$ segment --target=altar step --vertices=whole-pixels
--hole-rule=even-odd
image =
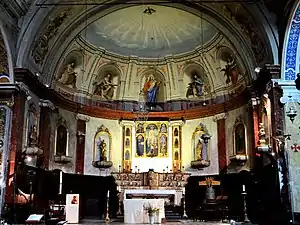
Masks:
[[[176,221],[182,219],[182,214],[178,212],[175,212],[171,210],[165,210],[165,212],[166,220],[168,221],[172,220],[170,221]]]

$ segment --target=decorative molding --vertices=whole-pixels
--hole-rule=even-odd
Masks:
[[[286,45],[284,51],[285,49],[285,53],[283,56],[283,62],[284,68],[283,75],[282,77],[286,80],[294,80],[296,79],[297,61],[297,56],[299,55],[298,50],[299,43],[300,29],[300,6],[298,2],[298,5],[291,21],[289,28]]]
[[[50,101],[48,100],[40,99],[39,105],[43,107],[47,107],[51,109],[51,110],[55,110],[56,108],[54,104]]]
[[[75,117],[76,120],[82,120],[86,122],[89,122],[90,121],[90,117],[86,115],[80,114],[76,114]]]
[[[225,113],[218,114],[213,117],[213,121],[216,122],[219,120],[224,119],[226,119],[228,115],[228,113],[224,112]]]

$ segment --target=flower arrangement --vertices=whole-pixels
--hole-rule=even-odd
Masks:
[[[149,202],[148,204],[143,206],[144,210],[147,211],[148,215],[151,216],[155,213],[159,212],[159,208],[157,208],[153,207]]]
[[[214,178],[210,177],[206,177],[205,179],[207,187],[209,188],[213,186]]]

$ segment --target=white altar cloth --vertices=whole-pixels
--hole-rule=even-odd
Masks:
[[[149,224],[149,217],[147,212],[144,208],[144,206],[149,206],[149,204],[154,208],[159,208],[159,212],[154,214],[154,223],[161,223],[162,218],[165,218],[164,201],[164,199],[125,199],[124,202],[124,223],[133,224],[145,224],[145,223]]]
[[[143,194],[147,195],[145,194],[152,195],[176,195],[176,190],[162,190],[156,189],[152,190],[146,189],[129,189],[124,191],[124,199],[126,199],[126,195],[129,194],[139,194],[143,195]]]

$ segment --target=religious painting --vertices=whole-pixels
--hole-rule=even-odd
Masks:
[[[67,150],[68,136],[68,132],[66,126],[62,124],[61,124],[57,127],[56,134],[56,142],[55,151],[55,155],[60,156],[66,156],[67,154]]]
[[[130,172],[131,167],[131,163],[132,157],[131,158],[132,146],[132,132],[131,134],[132,129],[132,125],[123,125],[123,162],[122,161],[123,171],[126,172]],[[119,165],[119,172],[121,172],[121,165]]]
[[[229,85],[229,84],[236,85],[240,76],[240,71],[239,66],[237,63],[237,61],[234,54],[231,49],[230,49],[226,47],[221,47],[218,52],[218,58],[220,62],[221,69],[220,72],[223,72],[223,75],[225,79],[226,84]]]
[[[237,155],[241,154],[243,155],[247,154],[247,149],[246,132],[246,128],[240,116],[236,120],[234,127],[234,135],[233,133],[234,141],[234,155]]]
[[[110,134],[108,129],[103,125],[101,125],[97,130],[94,139],[94,156],[93,161],[110,161],[111,142],[111,134]]]
[[[174,136],[177,137],[178,135],[178,128],[175,128],[174,131]]]
[[[205,125],[206,124],[200,123],[196,128],[193,134],[192,141],[192,148],[195,162],[196,161],[200,161],[204,160],[205,161],[209,161],[210,159],[209,153],[210,155],[209,146],[210,148],[209,141],[210,137],[211,137]]]
[[[37,129],[38,119],[38,113],[36,108],[34,104],[30,104],[29,107],[27,114],[26,129],[26,139],[27,146],[36,146],[38,141],[38,133]]]
[[[167,123],[153,122],[148,122],[143,124],[139,123],[136,126],[136,157],[168,157],[168,127]]]
[[[267,145],[271,145],[272,144],[270,138],[271,134],[271,105],[270,100],[268,96],[269,95],[263,95],[261,99],[261,120],[263,124],[265,132],[265,140]]]
[[[163,101],[164,99],[164,87],[162,84],[163,80],[163,76],[157,71],[150,69],[143,78],[141,85],[141,93],[145,94],[144,95],[144,98],[150,110],[155,110],[157,105],[155,104],[159,101]]]

